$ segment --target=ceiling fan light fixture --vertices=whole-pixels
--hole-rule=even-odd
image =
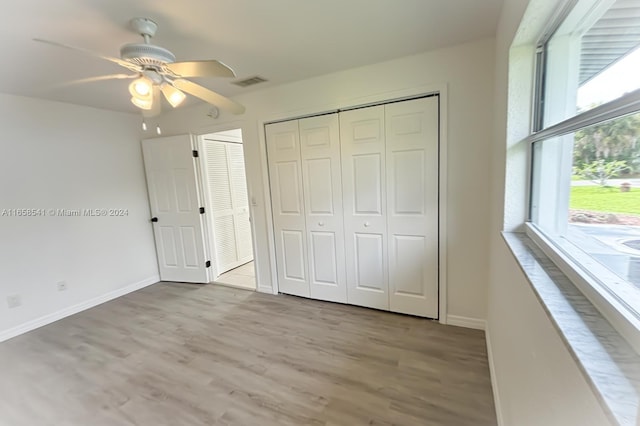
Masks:
[[[133,97],[141,100],[150,99],[152,95],[152,90],[153,82],[148,78],[143,76],[133,81],[129,86],[129,91]]]
[[[240,104],[226,97],[187,79],[191,77],[235,77],[233,70],[223,63],[213,59],[176,62],[175,56],[171,51],[151,43],[151,39],[157,31],[157,23],[147,18],[134,18],[131,22],[132,28],[143,37],[144,43],[130,43],[120,47],[120,58],[108,56],[82,48],[43,39],[33,39],[35,41],[62,48],[76,51],[114,63],[134,73],[94,77],[77,81],[78,82],[87,82],[118,79],[131,79],[128,89],[132,97],[131,102],[137,107],[144,110],[147,117],[155,117],[161,113],[160,90],[174,108],[183,103],[187,95],[191,95],[210,104],[235,114],[245,113],[245,108]]]
[[[178,106],[183,102],[186,97],[186,95],[181,91],[167,83],[163,83],[160,87],[162,92],[166,99],[171,105],[174,109]]]
[[[153,102],[151,98],[147,99],[142,99],[134,97],[132,97],[131,100],[132,104],[133,104],[137,107],[144,110],[151,110],[153,105]]]

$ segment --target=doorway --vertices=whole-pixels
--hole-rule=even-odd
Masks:
[[[199,136],[200,173],[206,212],[205,219],[208,252],[211,260],[212,283],[255,290],[256,285],[249,203],[241,128],[224,131]]]

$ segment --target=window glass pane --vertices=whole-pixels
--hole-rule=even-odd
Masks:
[[[629,300],[631,292],[640,301],[640,112],[586,128],[572,134],[555,137],[534,144],[533,149],[534,160],[533,164],[531,216],[532,222],[563,250],[571,256],[571,252],[578,250],[620,278],[612,281],[627,284],[625,300]],[[593,273],[593,268],[587,264],[586,269]],[[640,312],[640,303],[634,309]]]
[[[605,1],[585,0],[577,3],[573,9],[546,44],[546,60],[543,122],[545,127],[552,125],[640,88],[640,0],[609,0]]]

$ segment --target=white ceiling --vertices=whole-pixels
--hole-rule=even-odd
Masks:
[[[43,38],[90,49],[117,58],[121,44],[142,41],[140,37],[129,30],[128,21],[135,16],[151,18],[160,25],[153,43],[172,50],[178,60],[218,59],[232,67],[240,79],[256,75],[266,78],[269,82],[243,89],[231,84],[229,79],[197,79],[199,83],[226,96],[382,61],[491,36],[495,33],[502,0],[180,0],[22,0],[5,3],[0,20],[0,50],[3,56],[0,68],[0,92],[29,96],[127,112],[137,111],[129,102],[126,80],[106,81],[60,88],[55,86],[76,79],[127,71],[114,64],[74,52],[34,42],[33,37]]]

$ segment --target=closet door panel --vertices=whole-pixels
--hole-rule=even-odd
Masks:
[[[304,192],[308,195],[308,215],[329,215],[334,216],[335,210],[333,196],[333,184],[332,158],[323,158],[321,159],[309,159],[305,160],[305,174],[306,183],[305,187],[309,190]]]
[[[347,301],[342,203],[342,189],[340,155],[339,128],[337,113],[298,120],[299,124],[304,194],[304,203],[309,259],[310,294],[312,298],[345,303]]]
[[[386,293],[386,283],[384,277],[384,238],[382,234],[366,233],[354,233],[355,261],[355,289],[367,292],[373,291],[382,294]]]
[[[338,261],[338,257],[336,251],[336,241],[339,237],[333,232],[322,232],[312,231],[310,234],[310,254],[312,275],[311,280],[311,284],[322,284],[332,286],[338,286],[339,280],[337,267]]]
[[[305,267],[304,244],[304,238],[302,231],[283,230],[281,232],[283,252],[284,252],[283,259],[283,274],[286,279],[301,281],[306,280]]]
[[[227,143],[227,152],[230,174],[230,184],[233,202],[234,216],[234,227],[237,244],[236,248],[237,252],[237,266],[253,260],[252,240],[250,220],[250,216],[245,167],[243,145],[238,143]]]
[[[352,155],[353,183],[353,214],[356,215],[382,217],[382,164],[383,162],[381,154],[376,153],[372,154]]]
[[[279,123],[266,125],[266,139],[272,201],[272,208],[274,225],[277,273],[280,292],[306,297],[310,296],[308,276],[308,256],[302,177],[299,133],[297,121]]]
[[[438,97],[425,98],[385,105],[387,177],[387,216],[389,244],[389,275],[390,307],[392,311],[434,318],[438,317],[438,135]]]
[[[286,219],[296,220],[291,216],[302,216],[302,211],[300,180],[299,161],[283,161],[277,163],[273,168],[275,171],[274,175],[278,197],[277,207],[279,216],[290,216]]]
[[[381,309],[389,309],[388,293],[386,220],[385,151],[385,133],[384,106],[374,106],[340,113],[340,138],[342,166],[346,272],[347,277],[348,303]]]

